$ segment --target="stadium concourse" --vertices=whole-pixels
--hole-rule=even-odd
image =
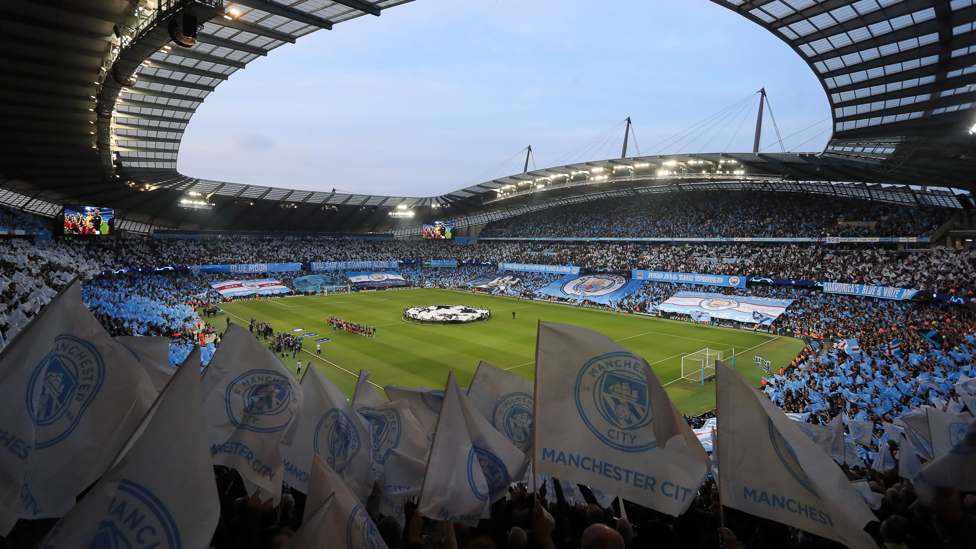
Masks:
[[[148,238],[43,242],[20,237],[0,241],[0,288],[5,299],[0,324],[6,342],[23,330],[75,276],[83,281],[80,296],[110,336],[168,336],[169,376],[199,347],[202,366],[217,357],[227,326],[208,324],[206,315],[228,299],[210,285],[228,278],[242,281],[272,277],[293,293],[301,272],[231,275],[156,268],[173,266],[392,261],[410,286],[474,291],[472,281],[498,275],[500,263],[580,267],[582,272],[627,273],[636,270],[739,276],[750,281],[740,288],[646,281],[624,298],[604,304],[581,301],[580,305],[730,327],[735,326],[802,338],[807,345],[792,363],[769,373],[761,387],[766,399],[792,415],[827,455],[844,464],[843,471],[885,526],[872,523],[867,532],[892,547],[910,539],[909,547],[971,547],[975,540],[976,494],[965,498],[965,508],[944,514],[948,499],[917,493],[910,468],[947,454],[928,426],[926,407],[951,418],[976,413],[976,319],[965,303],[976,291],[976,250],[876,242],[809,243],[693,241],[700,238],[761,236],[830,237],[928,236],[954,215],[939,208],[906,208],[852,201],[830,202],[780,195],[773,199],[744,195],[735,202],[718,193],[692,201],[657,198],[653,201],[553,208],[544,214],[512,218],[482,231],[495,238],[464,245],[446,242],[308,237],[252,237]],[[717,490],[706,483],[687,511],[675,518],[626,498],[616,502],[603,491],[574,483],[548,481],[544,511],[535,513],[522,485],[491,508],[491,518],[471,527],[442,528],[436,520],[419,524],[416,503],[394,498],[379,487],[359,493],[387,546],[452,546],[485,534],[499,546],[521,547],[553,543],[538,532],[541,524],[548,524],[558,545],[572,547],[587,525],[605,524],[618,530],[629,547],[681,547],[703,543],[716,533]],[[212,542],[215,547],[277,547],[310,519],[303,490],[293,485],[268,509],[253,492],[254,482],[228,468],[216,467],[223,519]],[[661,311],[661,305],[680,291],[792,301],[781,316],[761,325]],[[826,538],[804,533],[798,537],[779,524],[727,509],[725,519],[734,532],[761,547],[817,547],[830,545]],[[773,280],[836,282],[923,290],[957,299],[897,300],[825,292],[822,286],[777,283]],[[518,282],[491,291],[496,295],[551,301],[565,300],[542,292],[562,273],[507,272]],[[53,524],[51,520],[21,521],[6,540],[9,546],[29,546]],[[715,412],[685,419],[708,450],[714,448]],[[674,237],[689,241],[607,242],[545,238],[582,238],[608,234],[637,238]],[[0,211],[10,230],[42,228],[38,222],[18,212]],[[315,271],[340,286],[344,270]],[[457,261],[457,268],[430,268],[431,260]],[[128,268],[147,271],[115,274]]]

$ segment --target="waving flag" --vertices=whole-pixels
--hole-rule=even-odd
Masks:
[[[45,549],[88,549],[92,547],[158,547],[162,548],[205,547],[209,545],[220,516],[220,504],[207,445],[206,427],[203,421],[203,400],[199,372],[194,367],[179,370],[161,394],[113,465],[75,507],[59,520],[42,544]],[[186,360],[191,363],[200,363],[199,350],[195,349]]]
[[[332,549],[387,549],[387,546],[360,501],[349,491],[342,480],[317,454],[313,459],[309,491],[302,527],[288,543],[286,547],[301,549],[318,549],[325,547]]]
[[[900,477],[906,479],[913,479],[921,468],[921,464],[918,458],[917,453],[905,433],[901,433],[898,452],[898,472]]]
[[[305,399],[294,420],[294,436],[290,444],[281,446],[284,470],[284,481],[294,488],[308,494],[313,457],[317,455],[344,480],[358,497],[366,497],[371,492],[374,476],[370,467],[369,430],[340,391],[316,367],[309,367],[300,384]]]
[[[858,549],[877,548],[872,538],[862,530],[865,524],[876,519],[839,468],[778,408],[723,362],[716,361],[717,393],[719,484],[722,504],[757,516],[786,524]]]
[[[926,410],[933,455],[933,459],[937,459],[949,453],[955,447],[965,439],[967,428],[972,418],[969,414],[955,415],[940,411],[933,408],[927,408]]]
[[[829,457],[843,461],[845,456],[844,443],[843,417],[844,419],[843,411],[831,420],[828,426],[833,432],[829,454],[828,452]]]
[[[393,385],[383,387],[390,401],[405,399],[416,413],[418,419],[427,431],[429,441],[432,437],[439,415],[444,394],[443,390],[430,390],[425,387],[419,388],[398,387]]]
[[[404,399],[391,402],[382,402],[372,406],[356,405],[355,411],[368,427],[370,452],[370,464],[374,475],[385,492],[393,497],[419,496],[426,466],[425,459],[430,447],[426,431],[417,418],[412,407]]]
[[[534,472],[591,486],[677,517],[688,508],[707,473],[709,459],[694,433],[675,408],[654,373],[642,358],[597,332],[573,326],[543,322],[538,325],[535,416],[536,424],[547,428],[535,430]]]
[[[871,466],[872,469],[879,472],[885,472],[889,470],[895,469],[897,465],[887,445],[883,445]]]
[[[820,425],[815,425],[804,422],[794,420],[796,426],[814,442],[822,450],[829,456],[831,451],[834,433],[832,428]]]
[[[931,486],[942,487],[951,487],[963,492],[976,490],[976,420],[971,420],[968,425],[961,440],[957,441],[948,453],[934,460],[918,471],[916,480]]]
[[[534,403],[534,389],[531,381],[482,361],[479,365],[467,393],[470,402],[492,425],[496,429],[522,450],[527,451],[531,447]]]
[[[145,371],[126,348],[114,341],[82,302],[79,283],[75,280],[64,289],[21,331],[14,336],[0,354],[0,437],[3,441],[0,453],[0,536],[6,535],[18,518],[51,518],[60,516],[75,504],[75,497],[92,484],[104,472],[158,395]]]
[[[872,446],[873,424],[868,421],[848,420],[847,421],[850,434],[852,439],[857,443],[868,447]]]
[[[131,353],[133,357],[145,370],[157,391],[161,392],[177,369],[169,364],[169,337],[145,337],[123,336],[113,338]]]
[[[206,396],[204,408],[213,463],[234,468],[239,472],[249,492],[258,486],[264,495],[271,495],[275,502],[280,500],[281,485],[284,474],[284,466],[279,444],[290,445],[293,434],[292,421],[302,404],[303,396],[301,387],[284,365],[245,328],[232,323],[228,328],[220,345],[203,375],[203,383]]]
[[[357,408],[360,406],[371,406],[384,404],[386,402],[370,385],[368,381],[370,371],[360,370],[354,395],[352,401],[352,407]]]

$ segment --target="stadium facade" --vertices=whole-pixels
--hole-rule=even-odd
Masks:
[[[391,233],[400,236],[419,235],[422,222],[450,219],[464,236],[489,222],[569,203],[663,192],[716,189],[807,192],[906,204],[963,207],[953,189],[971,191],[976,173],[976,138],[972,135],[976,77],[976,7],[959,0],[852,1],[764,0],[712,2],[742,15],[785,41],[812,69],[822,84],[832,109],[833,134],[824,151],[807,153],[726,153],[641,156],[566,165],[514,174],[430,198],[318,192],[199,179],[176,171],[182,136],[196,109],[229,77],[252,61],[306,35],[355,18],[375,16],[406,1],[174,0],[39,2],[13,0],[0,9],[6,39],[1,46],[0,129],[6,146],[0,152],[0,203],[38,215],[54,217],[66,203],[115,207],[119,229],[140,234],[160,229]]]

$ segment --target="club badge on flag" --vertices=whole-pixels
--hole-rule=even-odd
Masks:
[[[428,435],[428,440],[431,440],[438,418],[444,396],[444,391],[427,389],[426,387],[418,388],[400,387],[388,384],[384,389],[390,401],[406,400],[416,413],[418,419],[424,427]]]
[[[370,461],[373,473],[385,493],[399,497],[419,495],[426,465],[425,461],[430,445],[427,441],[426,432],[419,422],[413,409],[405,400],[387,402],[382,401],[372,406],[357,405],[355,411],[368,427],[371,454]]]
[[[357,497],[365,497],[370,493],[374,478],[370,469],[369,446],[369,431],[338,388],[334,385],[315,367],[308,369],[301,382],[304,401],[295,418],[295,434],[290,444],[281,446],[284,469],[284,480],[295,489],[307,493],[313,457],[317,454],[346,482]]]
[[[722,504],[767,519],[777,521],[844,544],[855,549],[873,549],[877,546],[862,527],[876,518],[852,486],[840,468],[774,404],[723,362],[716,361],[716,387],[717,395],[719,483]]]
[[[694,433],[670,400],[654,373],[642,358],[597,332],[573,326],[540,322],[536,356],[536,377],[535,422],[547,428],[535,430],[534,472],[587,485],[675,516],[688,509],[706,475],[710,461]]]
[[[289,445],[293,437],[292,420],[303,403],[303,392],[297,381],[281,362],[245,328],[232,323],[226,331],[223,340],[204,373],[205,415],[213,463],[235,468],[244,480],[249,492],[258,486],[264,495],[270,494],[275,502],[279,501],[284,467],[279,444]]]
[[[527,452],[532,443],[532,432],[534,401],[534,389],[531,381],[482,361],[477,369],[467,393],[470,402],[494,428],[504,435],[515,445]]]
[[[873,425],[870,421],[861,421],[848,419],[847,421],[851,439],[855,442],[864,446],[870,447],[872,445]]]

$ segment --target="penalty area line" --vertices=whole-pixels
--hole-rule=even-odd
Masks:
[[[752,350],[777,340],[782,336],[776,336],[762,343],[739,352],[740,353],[734,353],[733,356],[736,356],[744,354]],[[686,378],[680,377],[669,382],[663,384],[663,386],[667,386],[674,383]]]

